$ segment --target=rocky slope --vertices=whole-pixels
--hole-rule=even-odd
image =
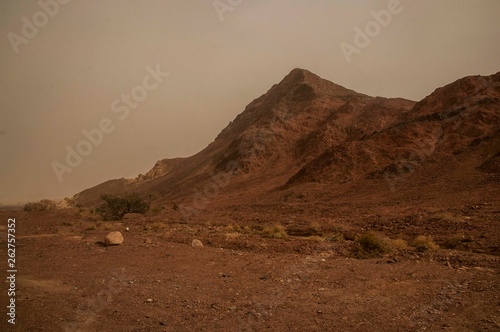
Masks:
[[[294,69],[280,83],[273,86],[267,93],[251,102],[204,150],[191,157],[160,160],[149,172],[134,179],[111,180],[84,191],[74,196],[73,203],[82,206],[96,206],[102,193],[118,193],[134,191],[153,196],[159,206],[170,202],[203,208],[208,204],[237,204],[253,201],[279,202],[291,195],[314,188],[312,197],[332,197],[336,195],[359,195],[360,191],[373,195],[413,192],[418,195],[430,191],[455,193],[487,187],[494,191],[497,186],[499,168],[500,98],[500,75],[467,77],[439,89],[418,103],[400,98],[391,99],[364,95],[325,80],[306,70]],[[438,184],[447,188],[433,188]]]

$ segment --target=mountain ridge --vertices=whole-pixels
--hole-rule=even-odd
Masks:
[[[208,183],[215,174],[230,172],[231,182],[217,194],[219,200],[237,195],[243,201],[278,190],[284,191],[312,182],[339,184],[349,182],[350,184],[382,179],[393,189],[390,178],[406,179],[415,172],[402,172],[403,167],[420,168],[437,157],[444,158],[453,154],[450,145],[463,150],[475,140],[477,145],[474,151],[492,150],[491,154],[481,160],[484,169],[497,170],[498,159],[495,155],[498,132],[500,96],[500,73],[489,76],[469,76],[439,88],[419,102],[398,98],[370,97],[323,79],[307,70],[296,68],[261,96],[250,102],[240,114],[224,128],[207,147],[191,157],[159,160],[149,172],[134,179],[111,180],[76,194],[71,201],[76,206],[96,206],[102,193],[118,194],[133,191],[154,195],[159,204],[170,202],[189,202],[195,187]],[[461,132],[464,128],[472,132],[466,138]],[[277,193],[276,200],[282,200]]]

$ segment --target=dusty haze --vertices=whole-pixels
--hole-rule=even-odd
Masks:
[[[354,44],[355,27],[364,28],[373,18],[371,11],[387,10],[389,1],[245,1],[220,15],[211,1],[110,1],[71,1],[63,5],[34,36],[14,49],[8,37],[10,32],[22,36],[23,16],[31,22],[41,7],[34,1],[1,2],[0,7],[0,33],[3,37],[0,52],[0,202],[4,204],[46,198],[62,198],[111,178],[132,177],[149,170],[158,159],[192,155],[206,146],[251,101],[269,89],[295,67],[305,68],[333,82],[369,95],[420,100],[438,87],[468,75],[496,73],[500,67],[500,46],[498,42],[500,1],[417,1],[401,0],[400,11],[371,41],[347,62],[340,47],[341,42]],[[71,173],[64,173],[60,182],[53,169],[53,162],[65,163],[66,146],[74,148],[85,138],[81,131],[96,129],[104,118],[111,119],[114,128]],[[112,102],[142,84],[148,69],[158,67],[169,74],[122,120],[112,109]]]

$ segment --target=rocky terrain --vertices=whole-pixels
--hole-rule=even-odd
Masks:
[[[178,204],[193,205],[193,188],[218,187],[215,194],[202,196],[217,196],[216,201],[230,204],[265,200],[279,202],[296,192],[315,186],[319,197],[334,195],[358,195],[361,187],[365,193],[378,195],[417,196],[433,194],[461,196],[466,188],[468,197],[497,188],[499,171],[500,73],[485,77],[466,77],[439,89],[418,103],[398,98],[370,97],[329,82],[304,69],[296,69],[262,96],[253,101],[203,150],[192,157],[160,160],[149,172],[134,179],[112,180],[83,191],[72,198],[73,206],[96,207],[102,193],[140,192],[152,195],[158,205]]]
[[[111,180],[81,192],[46,211],[0,210],[1,219],[17,218],[17,325],[8,327],[12,331],[437,331],[500,331],[499,249],[500,189],[500,74],[467,77],[440,88],[420,102],[367,96],[329,82],[306,70],[295,69],[265,94],[251,102],[205,149],[192,157],[159,160],[149,172],[134,179]],[[145,214],[128,214],[121,221],[105,221],[94,211],[102,194],[118,194],[136,192],[151,200],[151,209]],[[1,226],[0,254],[6,257],[7,227]],[[2,319],[0,330],[7,330],[7,321]],[[7,306],[7,298],[2,297],[0,305]]]

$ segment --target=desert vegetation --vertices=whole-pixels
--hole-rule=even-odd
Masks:
[[[46,211],[50,210],[55,209],[55,203],[49,200],[45,199],[38,202],[29,202],[25,204],[23,210],[28,212],[31,211]]]
[[[139,194],[133,193],[120,196],[115,196],[108,194],[101,195],[101,197],[105,202],[100,206],[96,209],[96,213],[100,215],[104,220],[121,220],[125,214],[132,213],[138,213],[143,214],[148,211],[150,206],[150,202],[141,197]]]
[[[355,257],[360,258],[367,258],[378,257],[390,251],[389,241],[385,238],[378,234],[374,232],[368,232],[357,237],[353,250]]]
[[[427,236],[421,235],[417,237],[416,237],[412,243],[412,247],[413,245],[415,247],[417,251],[421,252],[430,251],[436,251],[439,247],[434,241],[431,236]]]
[[[287,237],[288,235],[286,231],[284,226],[277,224],[274,225],[269,227],[265,227],[262,231],[262,235],[265,237],[278,239],[282,239]]]

